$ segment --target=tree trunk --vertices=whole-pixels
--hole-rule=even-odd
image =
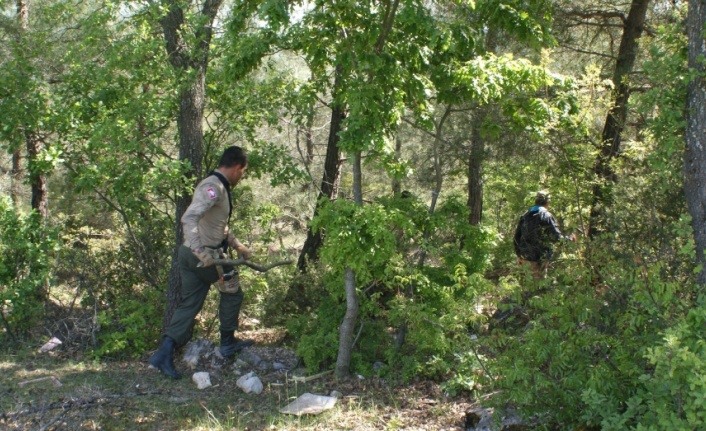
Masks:
[[[702,59],[706,57],[706,42],[704,38],[704,25],[706,21],[706,0],[689,0],[687,24],[688,38],[688,65],[693,79],[689,84],[687,93],[686,130],[686,145],[684,159],[684,185],[686,201],[692,221],[696,251],[697,265],[702,265],[697,280],[702,288],[706,283],[706,258],[705,254],[706,244],[706,78],[706,69]]]
[[[12,159],[11,182],[10,193],[11,199],[15,208],[19,208],[21,202],[23,173],[22,162],[22,148],[18,146],[12,153]],[[29,25],[28,21],[29,15],[28,0],[16,0],[16,7],[18,27],[20,31],[17,38],[21,38],[23,33],[27,31]]]
[[[490,110],[490,106],[478,106],[475,111],[476,112],[473,118],[471,137],[471,149],[468,162],[467,205],[469,209],[469,224],[473,226],[478,226],[482,220],[483,198],[483,166],[485,155],[485,139],[482,135],[481,130]],[[498,30],[490,27],[485,40],[485,51],[492,54],[496,51],[498,35]]]
[[[46,220],[48,215],[48,194],[46,174],[36,169],[32,169],[38,158],[43,144],[35,132],[28,132],[25,137],[30,175],[29,174],[31,189],[31,206],[39,215],[43,224]]]
[[[18,209],[22,201],[22,181],[24,174],[22,167],[22,154],[21,149],[17,149],[12,152],[11,184],[10,189],[11,200],[15,209]]]
[[[32,126],[27,126],[24,132],[27,161],[31,191],[31,208],[39,214],[43,224],[47,217],[48,213],[48,194],[46,178],[46,173],[40,170],[35,168],[40,153],[42,149],[42,142],[36,130],[32,130]],[[29,2],[26,0],[17,0],[17,8],[19,31],[20,39],[29,28]],[[18,158],[18,169],[21,170],[21,165],[19,164],[20,150],[16,150]],[[13,154],[13,171],[15,167],[15,154]]]
[[[189,48],[183,34],[188,27],[185,23],[184,12],[179,3],[174,0],[169,2],[170,7],[166,16],[161,20],[169,60],[173,67],[186,75],[193,74],[190,84],[182,90],[179,96],[179,110],[177,121],[179,140],[179,160],[190,162],[191,170],[188,174],[191,183],[195,185],[202,172],[203,148],[203,117],[205,102],[205,79],[209,56],[209,47],[212,35],[212,24],[223,0],[206,0],[201,11],[202,24],[194,29],[195,46]],[[172,255],[167,296],[168,301],[162,325],[168,325],[180,299],[181,281],[178,268],[177,255],[178,249],[183,241],[183,229],[181,223],[181,218],[191,202],[191,194],[177,196],[175,218],[175,247]]]
[[[400,197],[402,192],[402,183],[400,179],[396,175],[392,181],[392,192],[394,197]],[[400,161],[402,156],[401,152],[402,148],[402,142],[399,136],[400,135],[396,135],[395,140],[395,161],[398,162]]]
[[[338,146],[339,139],[339,135],[345,116],[345,112],[344,107],[336,103],[336,98],[340,88],[340,68],[337,68],[334,82],[333,95],[333,107],[331,113],[331,118],[324,169],[322,177],[320,190],[318,196],[313,216],[315,218],[318,214],[322,205],[328,200],[334,199],[337,193],[340,171],[340,150]],[[307,236],[298,259],[298,269],[302,272],[306,272],[309,261],[314,261],[318,259],[318,252],[323,242],[323,238],[321,232],[313,232],[310,226],[307,231]]]
[[[350,367],[354,337],[355,327],[357,320],[359,308],[356,290],[356,279],[355,272],[350,268],[346,268],[344,278],[344,283],[346,295],[346,312],[343,320],[339,328],[339,346],[335,371],[336,377],[340,379],[347,377],[350,373]]]
[[[335,374],[338,379],[346,377],[350,374],[350,367],[354,338],[355,326],[357,322],[359,308],[359,304],[356,289],[356,276],[355,271],[351,268],[345,268],[344,284],[346,296],[346,312],[339,329],[339,346]],[[354,155],[353,160],[353,189],[354,201],[359,206],[363,206],[362,181],[361,152],[357,151]]]
[[[467,181],[468,187],[467,191],[468,195],[467,205],[469,209],[469,224],[473,226],[478,226],[482,219],[483,195],[483,164],[485,149],[485,141],[481,134],[481,128],[486,116],[487,108],[483,107],[479,107],[475,118],[471,135],[471,149],[468,161],[468,176]]]
[[[306,154],[305,165],[307,169],[310,169],[312,163],[314,158],[314,140],[313,136],[314,113],[313,106],[312,106],[307,116],[306,128],[304,132],[306,149]]]
[[[205,74],[199,73],[190,89],[184,90],[180,96],[180,107],[178,117],[180,160],[189,160],[192,168],[189,174],[194,186],[202,174],[203,144],[203,130],[202,125],[205,91]],[[192,198],[190,194],[177,196],[175,212],[175,247],[173,253],[169,276],[169,286],[167,294],[168,301],[164,317],[164,326],[168,325],[180,299],[181,282],[177,258],[178,250],[183,241],[183,227],[181,223],[181,218],[190,204]]]
[[[630,92],[628,77],[633,68],[637,53],[638,41],[643,31],[648,7],[649,0],[632,0],[628,16],[625,22],[612,82],[614,86],[614,102],[607,116],[601,138],[602,139],[601,150],[597,158],[594,170],[596,177],[596,183],[593,187],[593,195],[589,223],[589,237],[593,238],[605,229],[605,209],[612,205],[612,186],[617,180],[615,173],[611,165],[612,160],[619,156],[621,148],[621,134],[625,126]]]

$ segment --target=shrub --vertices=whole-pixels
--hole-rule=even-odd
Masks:
[[[58,244],[55,230],[43,226],[40,217],[34,212],[24,216],[17,214],[5,196],[0,201],[0,317],[2,321],[2,333],[13,338],[33,328],[42,314],[48,294],[47,289],[53,256]]]

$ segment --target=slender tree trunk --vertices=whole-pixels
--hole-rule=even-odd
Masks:
[[[346,312],[339,328],[339,346],[335,371],[336,377],[340,379],[347,377],[350,373],[350,367],[355,330],[359,309],[358,300],[356,292],[356,276],[354,271],[350,268],[346,268],[344,276],[344,284],[346,295]]]
[[[485,141],[481,133],[481,128],[486,117],[487,111],[487,107],[479,107],[476,111],[476,115],[473,122],[473,129],[471,135],[471,149],[468,160],[467,187],[468,196],[467,205],[469,209],[469,224],[475,226],[479,225],[482,219],[483,197],[483,165],[485,150]]]
[[[22,167],[22,154],[21,149],[17,149],[12,152],[11,184],[10,191],[11,200],[15,208],[19,208],[21,201],[22,179],[24,175]]]
[[[479,225],[482,220],[483,198],[483,167],[485,156],[485,139],[481,133],[483,125],[490,111],[490,106],[480,106],[476,108],[472,126],[471,139],[471,150],[469,156],[468,165],[467,192],[468,194],[467,205],[469,209],[469,224],[473,226]],[[490,28],[488,31],[485,41],[485,51],[489,53],[494,53],[497,46],[498,30]]]
[[[27,154],[27,176],[31,190],[31,207],[39,216],[39,222],[41,226],[45,225],[48,214],[48,193],[46,179],[46,173],[39,169],[37,161],[42,148],[42,141],[39,134],[38,126],[28,118],[23,127],[25,149]],[[18,27],[18,46],[21,50],[28,42],[23,40],[29,29],[29,0],[16,0]],[[12,187],[13,199],[16,205],[20,202],[20,179],[22,178],[21,149],[17,148],[13,153],[13,182]],[[45,304],[49,296],[49,279],[45,278],[42,284],[37,286],[36,291],[37,298]],[[31,67],[28,66],[23,78],[29,80],[34,79]],[[18,52],[18,57],[25,56],[24,52]]]
[[[179,110],[177,121],[179,140],[179,160],[190,162],[191,170],[188,174],[190,181],[195,185],[197,180],[202,174],[203,146],[203,117],[205,102],[205,79],[209,58],[209,48],[212,35],[212,24],[223,0],[205,0],[200,14],[202,19],[194,31],[194,46],[190,47],[184,35],[188,28],[185,24],[185,15],[180,2],[170,0],[167,13],[161,22],[165,40],[166,49],[171,65],[186,76],[192,74],[191,81],[186,83],[179,96]],[[183,229],[181,223],[181,218],[191,202],[191,194],[177,196],[175,214],[175,246],[172,257],[167,295],[168,302],[162,325],[167,326],[180,299],[181,281],[178,268],[177,255],[178,249],[183,241]]]
[[[350,374],[350,365],[354,340],[354,330],[358,318],[359,304],[356,288],[356,275],[354,270],[349,267],[345,269],[344,281],[346,297],[346,312],[339,331],[339,347],[335,373],[338,379],[346,377]],[[388,36],[392,28],[400,0],[393,0],[392,4],[387,2],[383,22],[374,49],[376,54],[380,55],[385,45]],[[363,207],[362,172],[361,161],[363,153],[359,150],[353,153],[353,190],[354,200],[357,206]],[[368,78],[372,83],[373,77],[371,73]]]
[[[42,148],[42,142],[37,131],[28,126],[25,131],[25,144],[27,155],[27,163],[29,170],[29,176],[31,191],[31,207],[38,213],[43,225],[48,215],[48,195],[46,173],[36,168],[37,161]],[[29,0],[17,0],[17,9],[20,32],[20,38],[29,28]],[[13,153],[13,163],[15,158]],[[18,148],[17,152],[21,151]]]
[[[394,197],[400,197],[402,192],[402,184],[399,178],[395,177],[392,181],[392,192]],[[401,159],[402,140],[400,138],[398,133],[395,138],[395,160],[398,161]]]
[[[25,139],[28,158],[28,162],[30,170],[31,200],[31,206],[39,215],[43,224],[46,220],[48,215],[48,194],[46,173],[31,168],[38,161],[39,154],[42,149],[42,143],[37,134],[33,132],[27,132]]]
[[[337,67],[334,83],[333,94],[333,102],[326,155],[320,189],[317,200],[313,216],[315,218],[318,214],[322,205],[328,200],[334,199],[337,194],[338,185],[340,174],[340,162],[341,157],[340,150],[338,146],[339,136],[345,116],[345,112],[344,107],[336,102],[337,95],[340,90],[340,68]],[[318,252],[323,242],[323,237],[320,231],[314,233],[310,225],[307,231],[307,236],[298,259],[298,267],[300,271],[305,272],[310,261],[314,261],[318,259]]]
[[[350,365],[352,353],[355,329],[359,311],[359,303],[356,288],[356,276],[355,271],[351,268],[345,268],[344,285],[346,296],[346,312],[339,329],[339,347],[335,372],[337,378],[344,378],[350,374]],[[354,155],[353,160],[353,188],[354,200],[358,206],[363,206],[362,181],[361,152],[357,151]]]
[[[607,116],[602,134],[602,144],[600,153],[597,158],[594,170],[596,177],[596,183],[593,188],[593,195],[589,223],[589,237],[593,238],[605,229],[605,209],[612,205],[612,186],[617,180],[615,173],[611,165],[612,160],[620,155],[621,147],[621,135],[625,126],[630,92],[628,76],[633,69],[637,53],[638,41],[643,32],[649,0],[632,0],[631,6],[624,27],[613,77],[614,91],[614,102]]]
[[[690,0],[688,7],[687,27],[688,35],[688,65],[693,78],[688,87],[686,118],[687,122],[686,131],[686,145],[684,159],[684,185],[686,201],[692,221],[696,251],[697,264],[702,266],[697,279],[702,289],[706,282],[706,121],[706,69],[703,60],[706,56],[706,42],[704,36],[704,27],[706,23],[706,0]]]
[[[12,153],[11,189],[10,190],[11,199],[15,208],[19,208],[21,203],[22,185],[24,174],[22,166],[22,148],[18,146]],[[28,1],[24,0],[17,0],[16,5],[18,26],[20,30],[18,38],[21,38],[28,28],[29,24],[28,25],[29,12]]]
[[[310,168],[314,158],[314,145],[313,132],[314,116],[313,105],[308,114],[307,119],[306,128],[304,132],[306,149],[306,154],[305,165],[308,169]]]

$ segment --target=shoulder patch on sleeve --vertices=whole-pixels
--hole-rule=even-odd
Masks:
[[[215,187],[211,186],[210,186],[206,188],[206,193],[208,197],[210,200],[214,200],[216,199],[218,195],[216,190]]]

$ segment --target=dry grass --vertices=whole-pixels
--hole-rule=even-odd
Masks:
[[[462,430],[465,412],[471,400],[446,398],[435,383],[423,381],[399,387],[381,379],[353,379],[339,383],[329,375],[306,383],[296,383],[282,374],[272,373],[262,376],[266,387],[261,395],[245,394],[236,386],[237,374],[229,366],[211,376],[214,386],[200,391],[188,377],[177,381],[169,380],[147,366],[147,355],[139,361],[95,362],[82,360],[67,348],[49,353],[38,353],[38,346],[27,347],[0,352],[0,429],[17,430],[331,430]],[[344,394],[333,409],[316,416],[299,417],[278,413],[280,409],[305,392],[328,395],[334,389]],[[278,338],[270,333],[261,333],[262,338]],[[187,372],[182,363],[180,370]]]

